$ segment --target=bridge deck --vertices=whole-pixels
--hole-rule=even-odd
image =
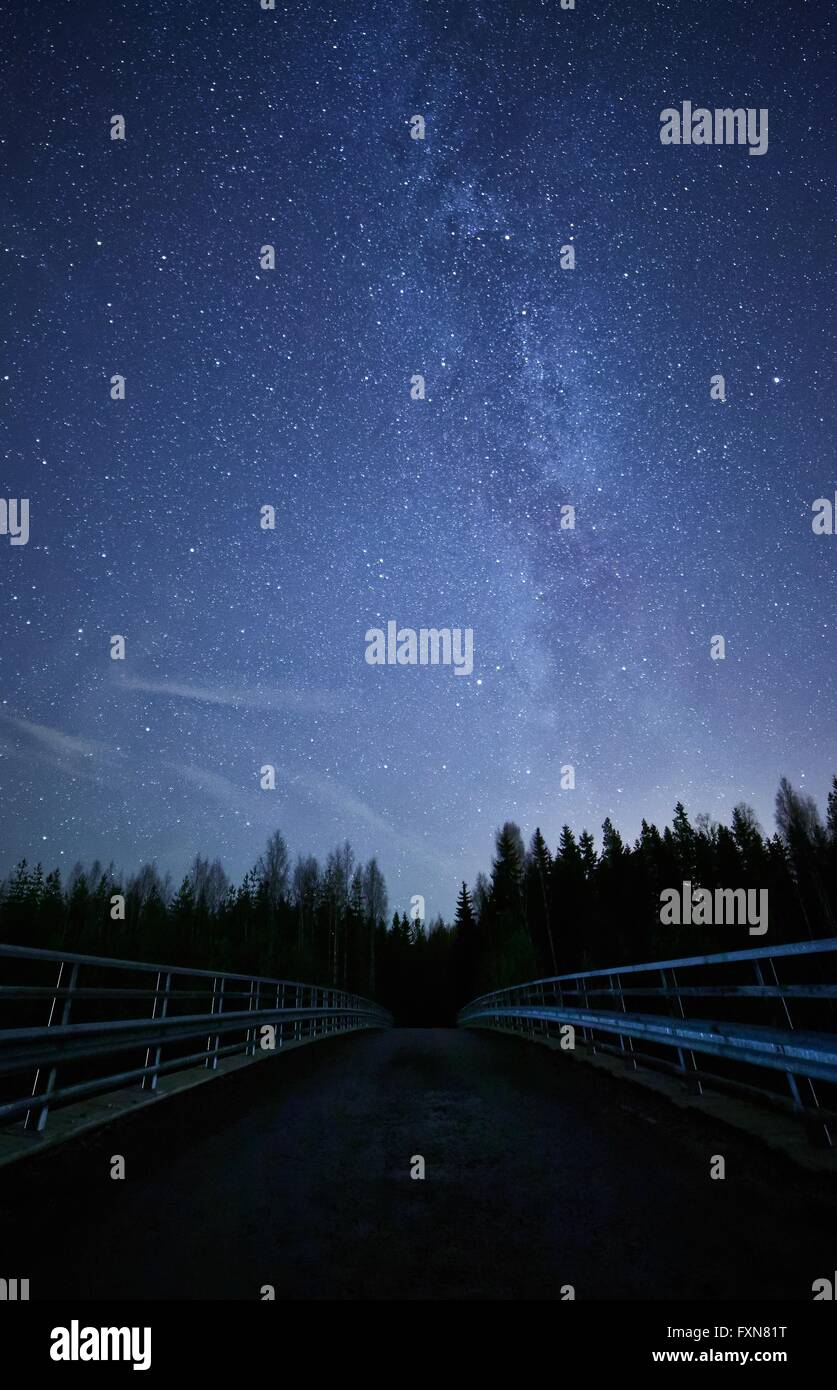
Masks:
[[[749,1140],[703,1118],[682,1115],[662,1100],[518,1040],[469,1030],[394,1030],[321,1043],[130,1117],[97,1135],[5,1170],[0,1198],[5,1268],[31,1281],[31,1297],[256,1298],[265,1283],[281,1298],[557,1298],[562,1285],[573,1284],[577,1298],[811,1298],[811,1282],[834,1272],[837,1203],[820,1178],[797,1173]],[[712,1182],[708,1173],[711,1154],[725,1154],[727,1178]],[[125,1155],[126,1181],[110,1180],[110,1156]],[[426,1180],[411,1180],[410,1161],[418,1153],[426,1160]]]

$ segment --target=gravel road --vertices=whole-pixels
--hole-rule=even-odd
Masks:
[[[812,1280],[833,1274],[837,1252],[837,1202],[822,1178],[809,1178],[749,1140],[591,1068],[517,1039],[447,1029],[405,1029],[322,1042],[197,1089],[70,1145],[0,1173],[4,1273],[31,1277],[31,1298],[258,1299],[262,1285],[274,1285],[277,1299],[555,1299],[571,1284],[578,1299],[786,1298],[810,1301]],[[726,1156],[726,1180],[709,1179],[711,1155]],[[110,1157],[125,1155],[126,1181],[110,1179]],[[409,1176],[414,1155],[425,1158],[425,1180]]]

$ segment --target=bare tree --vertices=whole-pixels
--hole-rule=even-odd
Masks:
[[[776,796],[775,809],[776,821],[779,834],[792,851],[806,842],[812,846],[817,846],[824,843],[825,835],[818,809],[814,800],[810,795],[798,793],[786,778],[782,777]]]
[[[472,899],[473,911],[478,923],[484,919],[490,899],[490,885],[487,877],[484,872],[479,871],[476,878]]]
[[[330,961],[332,983],[337,985],[341,978],[345,978],[345,937],[346,911],[354,862],[354,855],[348,840],[329,854],[326,866],[326,889],[329,908]]]
[[[369,860],[364,869],[362,879],[364,906],[367,916],[377,925],[386,919],[388,912],[388,900],[385,880],[375,857]]]
[[[783,777],[776,795],[775,810],[777,829],[789,852],[792,877],[794,881],[801,910],[811,936],[813,932],[804,901],[803,886],[806,880],[813,888],[828,928],[833,929],[833,914],[821,873],[821,867],[827,848],[827,837],[816,804],[811,796],[797,792],[787,778]]]
[[[128,884],[128,893],[133,896],[139,908],[144,908],[151,898],[155,896],[164,902],[164,885],[157,868],[156,863],[152,862],[143,865],[136,875],[132,876]]]
[[[191,881],[196,906],[210,913],[217,913],[229,890],[230,882],[217,856],[212,862],[198,854],[194,858],[189,877]]]
[[[298,856],[293,870],[292,883],[292,897],[297,911],[298,925],[298,950],[301,957],[304,953],[310,940],[320,885],[320,869],[315,856]]]
[[[268,904],[274,911],[289,895],[289,879],[290,865],[287,844],[280,830],[276,830],[269,838],[264,852],[259,858],[255,867],[255,873],[258,881],[264,887]]]
[[[369,962],[368,985],[370,995],[374,995],[375,985],[375,967],[376,933],[380,923],[385,923],[388,912],[388,902],[385,880],[374,857],[368,861],[363,871],[362,880],[362,890],[366,915],[369,921]]]

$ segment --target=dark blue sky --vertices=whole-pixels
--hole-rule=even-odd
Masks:
[[[831,4],[764,0],[578,0],[573,12],[545,3],[289,4],[264,13],[256,0],[47,3],[3,5],[0,388],[4,496],[30,498],[30,543],[0,542],[2,573],[2,871],[23,854],[50,867],[98,857],[131,869],[151,857],[179,878],[196,850],[216,855],[237,880],[278,825],[292,848],[322,854],[347,835],[364,858],[377,853],[395,906],[423,893],[429,914],[451,912],[458,881],[488,864],[494,827],[508,817],[556,842],[562,823],[597,831],[606,814],[630,837],[643,816],[665,823],[676,800],[721,820],[744,798],[772,831],[772,798],[782,773],[822,802],[837,762],[834,637],[837,538],[812,535],[811,501],[837,489],[835,450],[835,23]],[[366,665],[364,632],[391,619],[406,627],[472,627],[475,671]],[[769,109],[769,149],[661,146],[659,112],[683,103]],[[726,375],[727,403],[709,400],[712,373]],[[259,790],[259,767],[276,765],[277,791]],[[577,269],[560,270],[559,246],[574,243]],[[561,505],[576,506],[576,531],[559,530]],[[262,244],[276,245],[276,271],[259,269]],[[409,399],[413,373],[426,375],[427,400]],[[260,507],[276,506],[276,532],[259,529]],[[112,374],[126,376],[127,400],[110,401]],[[108,138],[114,113],[127,119],[125,143]],[[426,141],[409,139],[411,115],[426,117]],[[115,633],[128,639],[125,663],[108,655]],[[726,661],[708,658],[714,633],[726,637]],[[564,763],[576,766],[576,790],[559,789]]]

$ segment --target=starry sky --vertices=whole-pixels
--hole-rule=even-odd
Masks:
[[[581,0],[568,12],[556,0],[292,3],[262,12],[257,0],[22,1],[2,5],[0,440],[4,497],[30,498],[30,543],[0,542],[0,748],[2,873],[22,854],[49,867],[100,858],[131,870],[153,858],[178,881],[196,851],[218,856],[237,881],[278,826],[292,850],[324,854],[346,836],[363,859],[376,853],[398,909],[422,893],[430,916],[452,913],[458,881],[489,865],[494,828],[508,817],[556,842],[563,822],[597,832],[606,814],[631,838],[644,816],[666,824],[676,801],[721,820],[744,798],[773,832],[772,798],[783,773],[822,802],[837,762],[834,638],[837,539],[811,533],[811,502],[835,492],[835,156],[837,19],[828,0]],[[662,147],[659,113],[688,99],[696,105],[769,108],[769,152],[752,158],[744,147]],[[406,627],[472,627],[475,671],[366,665],[364,632],[391,619]],[[710,376],[725,374],[727,402],[710,400]],[[259,767],[276,766],[277,790],[260,790]],[[126,636],[126,661],[110,660],[111,635]],[[126,141],[110,140],[111,115],[125,116]],[[275,244],[276,270],[260,269],[259,249]],[[410,399],[412,374],[426,376],[426,400]],[[726,660],[709,659],[712,635],[725,636]],[[126,400],[110,400],[113,374],[125,375]],[[575,531],[560,530],[560,508],[576,507]],[[576,247],[576,270],[560,269],[563,244]],[[263,505],[276,507],[276,530],[259,528]],[[410,139],[412,115],[425,116],[426,140]],[[563,764],[575,766],[576,789],[560,790]]]

